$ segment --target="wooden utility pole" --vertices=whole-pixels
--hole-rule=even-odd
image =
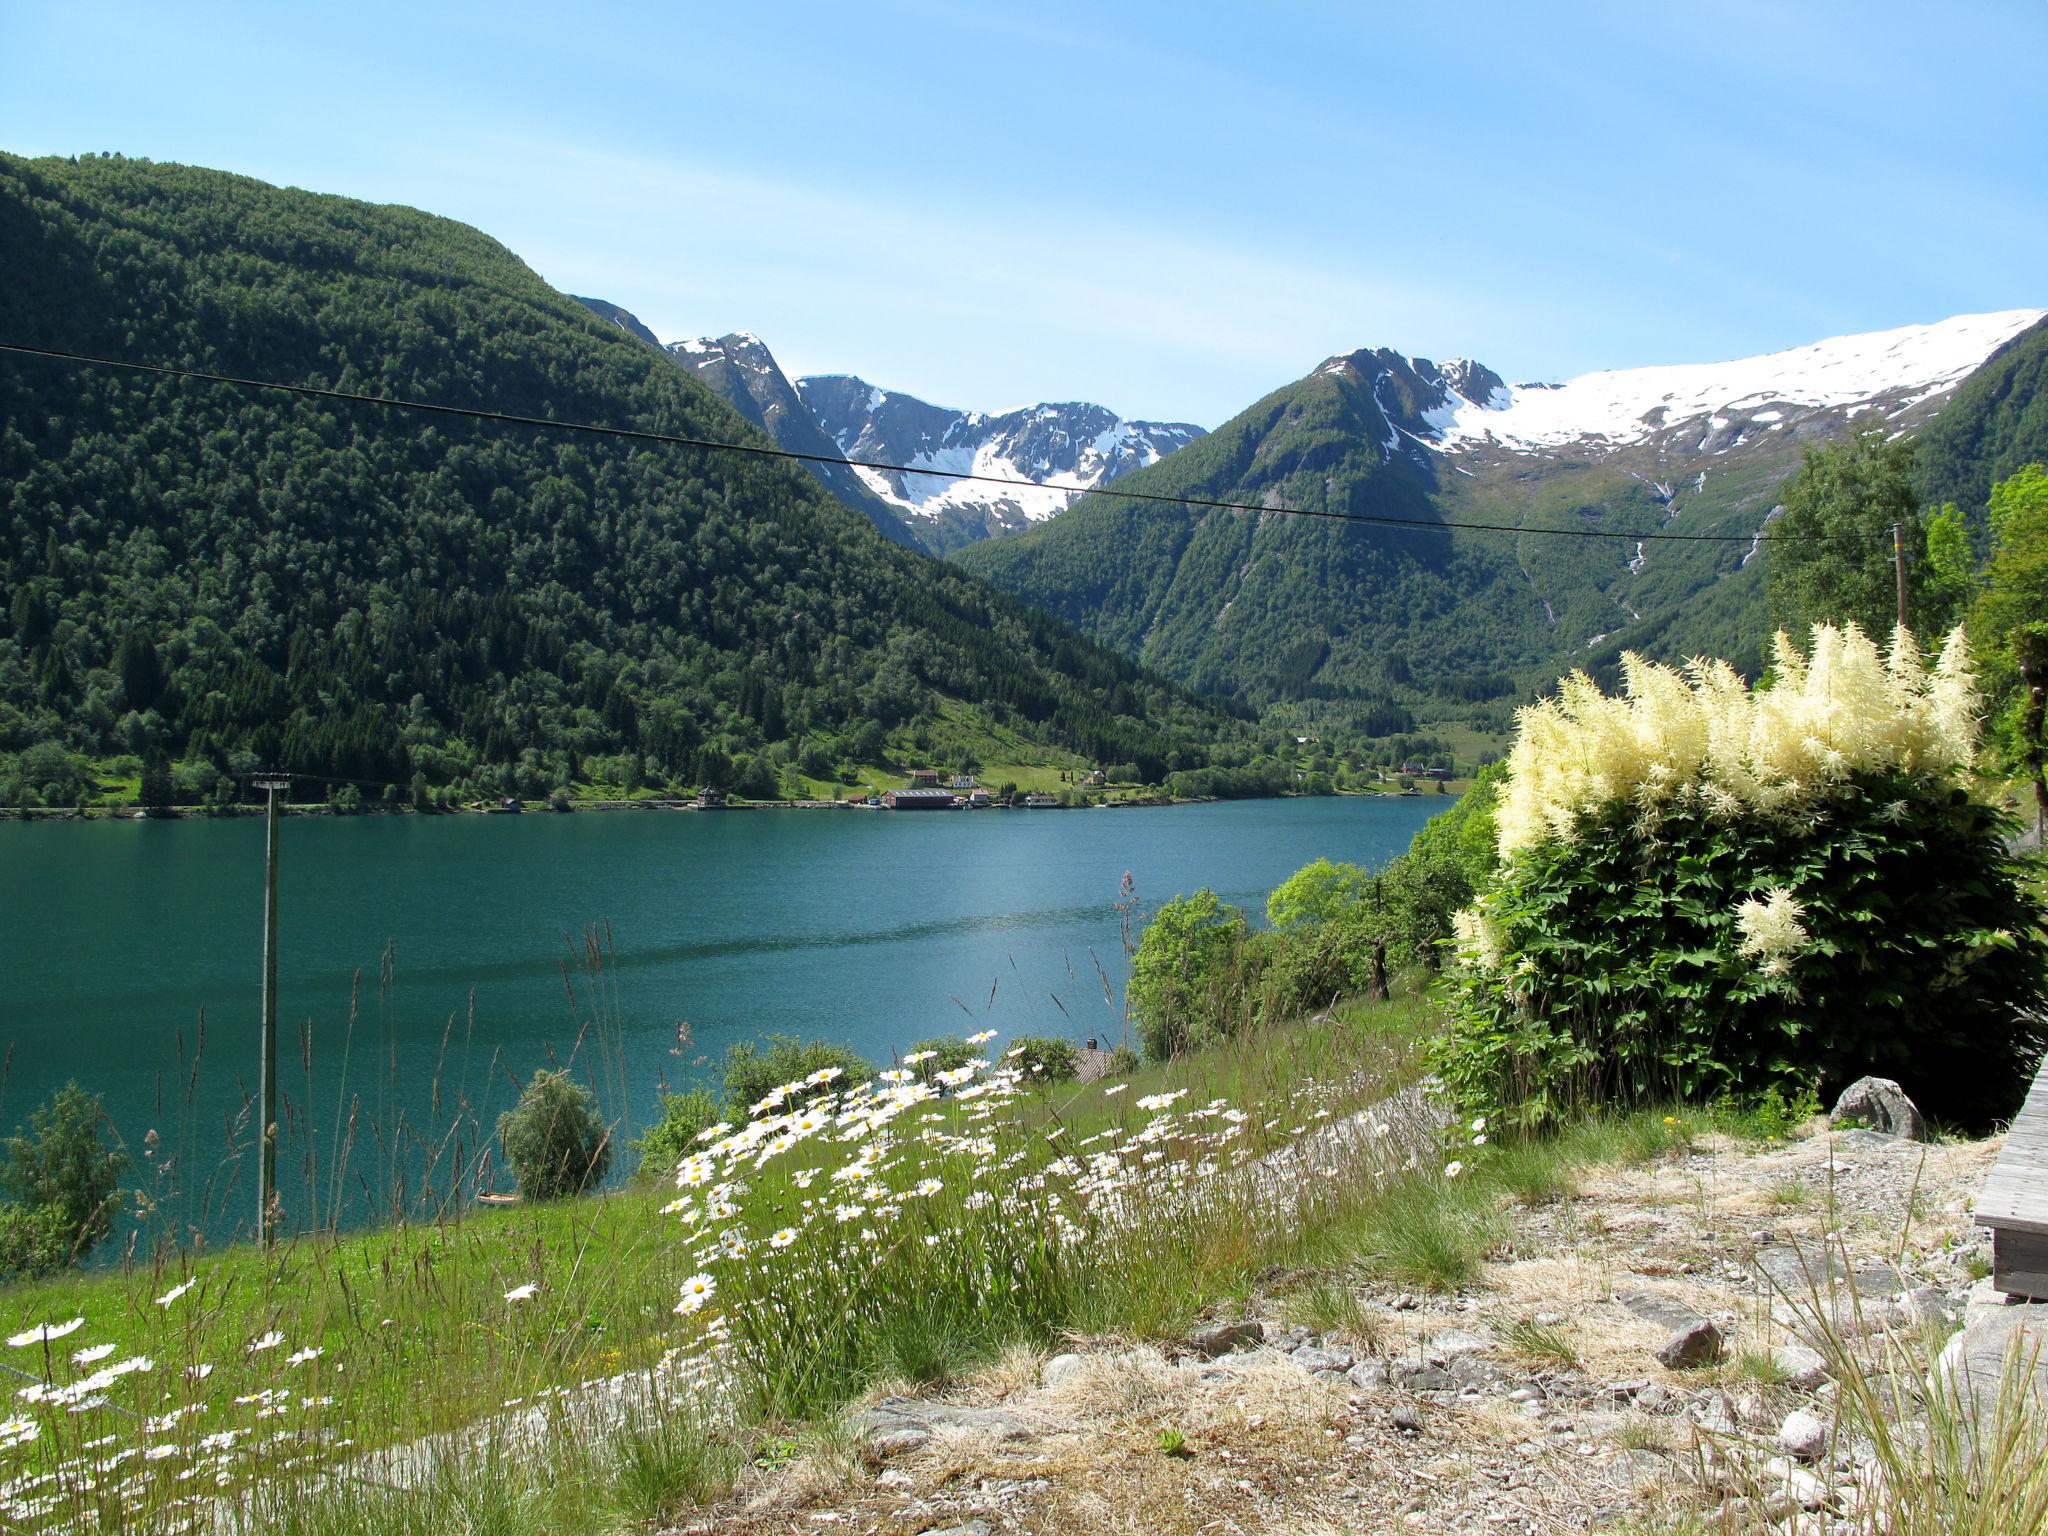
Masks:
[[[288,790],[289,779],[274,777],[253,781],[267,793],[265,833],[266,858],[259,1092],[259,1234],[266,1248],[274,1241],[276,1218],[276,1134],[278,824],[280,792]]]
[[[1902,628],[1907,625],[1907,586],[1901,524],[1895,522],[1892,527],[1897,591],[1897,625]]]

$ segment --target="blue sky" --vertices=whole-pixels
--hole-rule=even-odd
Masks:
[[[482,5],[28,4],[0,0],[0,149],[32,154],[114,150],[430,210],[486,229],[558,287],[623,303],[664,338],[752,329],[792,372],[845,371],[949,405],[996,409],[1040,399],[1096,399],[1128,414],[1216,423],[1333,353],[1376,344],[1428,356],[1474,355],[1512,379],[1563,377],[1592,368],[1724,358],[1965,312],[2048,304],[2048,128],[2038,96],[2048,5],[2011,3],[1555,4],[1022,4]]]

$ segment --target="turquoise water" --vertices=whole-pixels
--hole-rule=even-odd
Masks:
[[[278,1172],[291,1220],[360,1220],[432,1165],[437,1185],[488,1140],[491,1122],[535,1068],[570,1058],[629,1129],[645,1124],[661,1087],[709,1080],[728,1043],[778,1032],[835,1038],[876,1059],[933,1034],[981,1029],[1119,1039],[1124,958],[1116,899],[1126,870],[1146,908],[1205,884],[1257,914],[1273,885],[1316,856],[1377,864],[1404,850],[1419,825],[1450,802],[1435,797],[1275,800],[1116,811],[922,813],[818,811],[288,819],[281,825],[280,1084],[290,1112]],[[218,1237],[251,1224],[254,1196],[234,1125],[256,1083],[263,824],[250,820],[0,825],[0,957],[6,965],[0,1127],[10,1127],[69,1076],[101,1094],[146,1186],[161,1194],[160,1221]],[[609,934],[602,977],[587,968],[584,935]],[[344,1181],[333,1177],[352,1116],[356,1131]]]

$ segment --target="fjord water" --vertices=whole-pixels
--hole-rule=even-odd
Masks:
[[[1257,916],[1271,887],[1317,856],[1381,865],[1448,799],[1428,797],[1259,801],[1118,811],[903,813],[852,810],[286,819],[280,829],[280,1087],[288,1102],[278,1171],[291,1225],[330,1218],[335,1157],[353,1105],[356,1130],[339,1220],[361,1220],[385,1200],[394,1165],[415,1185],[437,1132],[469,1105],[466,1157],[535,1068],[566,1060],[590,1023],[575,1064],[613,1115],[644,1127],[660,1089],[710,1080],[728,1044],[777,1032],[835,1039],[879,1060],[925,1036],[988,1029],[1118,1041],[1125,962],[1117,897],[1126,870],[1145,909],[1205,884]],[[253,1167],[230,1155],[231,1125],[257,1084],[263,823],[253,819],[0,825],[0,954],[6,964],[0,1128],[12,1127],[68,1077],[101,1094],[144,1187],[179,1188],[161,1216],[219,1239],[253,1223]],[[597,983],[583,961],[585,932],[607,927],[612,958]],[[412,1150],[394,1160],[389,1149],[402,1110]],[[191,1071],[203,1009],[205,1058]],[[675,1051],[679,1020],[691,1026],[687,1051]]]

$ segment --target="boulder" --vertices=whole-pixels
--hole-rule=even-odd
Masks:
[[[1820,1459],[1827,1451],[1829,1440],[1828,1426],[1816,1416],[1803,1410],[1795,1410],[1786,1416],[1778,1432],[1777,1445],[1782,1452],[1800,1462],[1812,1463]]]
[[[1345,1373],[1346,1379],[1352,1386],[1364,1390],[1369,1390],[1387,1386],[1389,1373],[1385,1362],[1376,1359],[1357,1362]]]
[[[1898,1082],[1867,1075],[1848,1086],[1839,1097],[1829,1115],[1830,1126],[1840,1127],[1847,1123],[1864,1126],[1890,1136],[1915,1141],[1925,1140],[1925,1124],[1920,1112]]]
[[[1817,1351],[1801,1344],[1786,1344],[1772,1347],[1771,1358],[1777,1369],[1783,1373],[1786,1385],[1801,1391],[1815,1391],[1828,1379],[1825,1358]]]
[[[1674,1331],[1656,1351],[1656,1359],[1670,1370],[1702,1367],[1718,1362],[1722,1356],[1724,1340],[1720,1329],[1708,1319],[1699,1318],[1689,1325]]]
[[[1355,1359],[1349,1351],[1325,1349],[1309,1345],[1303,1345],[1291,1351],[1289,1357],[1296,1365],[1313,1374],[1339,1374],[1350,1369]]]
[[[1948,1341],[1937,1361],[1937,1374],[1952,1385],[1973,1422],[1989,1423],[1995,1418],[2001,1400],[2031,1401],[2032,1412],[2048,1411],[2048,1303],[2018,1303],[1996,1306],[1977,1305],[1973,1296],[1964,1327]]]
[[[988,1434],[999,1440],[1010,1441],[1027,1438],[1035,1431],[1031,1425],[1013,1415],[998,1411],[892,1397],[883,1399],[861,1417],[860,1431],[875,1453],[884,1457],[921,1448],[930,1443],[939,1429]]]
[[[1713,1364],[1721,1358],[1724,1343],[1720,1328],[1681,1301],[1654,1293],[1637,1291],[1618,1294],[1615,1301],[1637,1316],[1671,1330],[1655,1353],[1660,1363],[1671,1369],[1691,1368]]]
[[[1463,1357],[1483,1353],[1491,1346],[1488,1338],[1469,1331],[1451,1328],[1426,1339],[1420,1351],[1424,1359],[1431,1364],[1446,1365]]]
[[[1253,1347],[1265,1341],[1264,1326],[1255,1320],[1212,1325],[1188,1335],[1186,1345],[1191,1352],[1205,1359],[1212,1359],[1239,1349]]]

